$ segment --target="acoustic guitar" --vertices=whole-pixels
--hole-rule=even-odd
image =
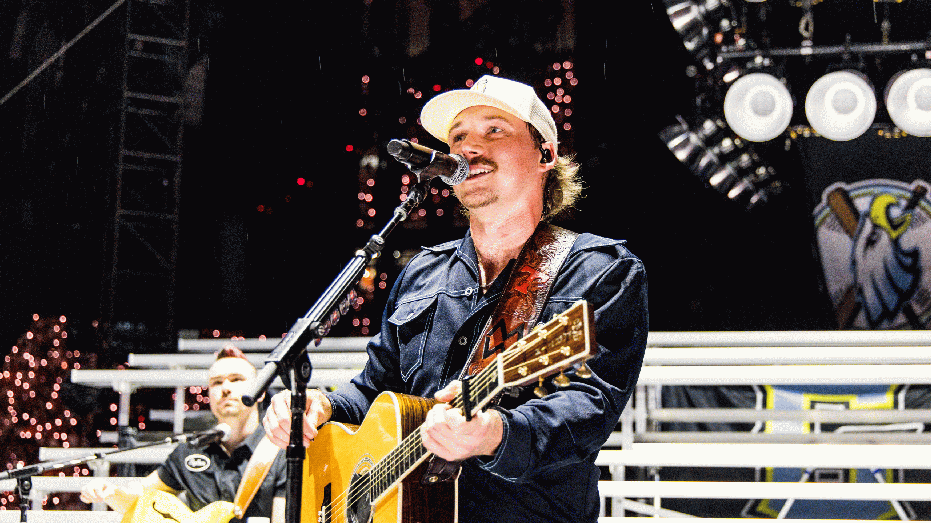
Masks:
[[[280,449],[264,436],[257,446],[247,465],[233,502],[223,501],[215,501],[194,512],[176,496],[164,491],[146,488],[122,519],[120,523],[227,523],[234,517],[242,517],[268,473]]]
[[[325,423],[307,449],[302,484],[302,519],[304,523],[396,523],[443,523],[457,521],[456,480],[429,482],[436,477],[424,474],[430,454],[423,446],[419,429],[435,401],[386,391],[375,399],[360,426],[332,422]],[[562,371],[593,356],[594,336],[590,307],[583,299],[544,325],[537,327],[502,353],[487,367],[464,382],[463,391],[450,404],[470,416],[490,403],[505,389],[539,382],[541,389],[546,376],[560,372],[554,383],[565,386],[568,382]]]

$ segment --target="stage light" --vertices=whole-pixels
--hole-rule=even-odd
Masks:
[[[780,80],[769,74],[756,72],[738,78],[728,90],[724,102],[724,112],[727,123],[736,134],[747,140],[758,142],[768,141],[782,134],[788,126],[793,113],[793,103],[788,89]]]
[[[701,180],[722,191],[719,186],[724,178],[728,178],[727,172],[734,170],[733,166],[742,150],[740,139],[727,132],[727,128],[720,119],[705,119],[696,126],[696,130],[692,131],[684,120],[679,116],[679,124],[667,127],[659,135],[676,158]]]
[[[919,68],[900,72],[893,76],[886,89],[885,101],[888,112],[894,124],[903,131],[914,136],[926,137],[931,136],[931,69],[925,68]]]
[[[780,185],[772,168],[763,165],[761,160],[740,136],[734,134],[720,118],[705,118],[690,126],[682,116],[677,116],[678,123],[667,127],[658,134],[660,138],[677,159],[708,186],[749,210],[767,202],[770,197],[780,192]]]
[[[726,126],[720,119],[707,118],[702,120],[693,132],[683,118],[678,117],[678,123],[661,130],[660,137],[669,149],[680,162],[684,164],[694,173],[707,180],[707,174],[716,167],[717,157],[722,151],[722,147],[727,147],[734,142],[725,136]],[[710,148],[705,144],[713,144]]]
[[[723,165],[710,176],[707,181],[710,186],[721,193],[726,194],[742,179],[745,177],[745,173],[749,171],[752,164],[752,158],[750,154],[745,152],[740,155],[735,159]]]
[[[663,129],[660,133],[660,138],[667,147],[679,161],[687,165],[696,159],[703,149],[701,141],[696,135],[689,130],[688,126],[681,118],[679,124],[670,126]]]
[[[686,0],[664,0],[667,15],[674,28],[681,37],[685,48],[697,57],[702,58],[708,54],[708,45],[710,35],[719,31],[726,31],[731,29],[729,4],[726,0],[706,0],[702,1]],[[707,68],[713,68],[713,61],[704,60]]]
[[[781,193],[783,189],[782,183],[776,179],[769,185],[762,188],[752,195],[747,205],[747,209],[752,209],[758,206],[763,205],[775,196]]]
[[[726,12],[727,2],[719,0],[707,0],[697,3],[691,0],[665,0],[667,14],[673,26],[680,35],[687,50],[694,53],[698,51],[707,41],[712,30],[718,30],[709,26],[716,23],[729,27],[729,22],[726,18]]]
[[[873,122],[877,106],[874,90],[864,75],[852,70],[841,70],[824,75],[813,84],[806,97],[805,109],[808,120],[814,130],[826,138],[837,141],[844,141],[856,138],[863,134]]]
[[[739,201],[749,201],[749,200],[755,189],[754,183],[752,177],[746,176],[735,183],[727,192],[727,197],[732,200]]]
[[[708,39],[709,30],[703,19],[699,6],[690,1],[686,0],[667,5],[667,15],[676,31],[679,33],[687,50],[694,52],[700,48]]]

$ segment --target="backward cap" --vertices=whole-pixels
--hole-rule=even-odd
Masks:
[[[545,141],[557,144],[557,131],[555,123],[547,107],[539,97],[531,86],[504,78],[486,75],[475,82],[471,88],[449,91],[436,96],[427,102],[422,111],[420,118],[422,126],[433,136],[446,143],[454,119],[464,110],[470,107],[484,105],[498,108],[511,114],[530,124],[539,131]]]

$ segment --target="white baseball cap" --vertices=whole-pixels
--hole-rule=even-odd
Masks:
[[[557,130],[556,125],[547,107],[539,97],[531,86],[501,77],[486,75],[477,80],[469,90],[462,89],[445,92],[434,97],[423,107],[420,118],[422,126],[433,136],[446,143],[454,119],[465,109],[475,106],[491,106],[511,114],[530,124],[539,131],[545,142],[557,143]]]

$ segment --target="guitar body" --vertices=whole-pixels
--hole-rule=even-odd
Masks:
[[[303,471],[301,509],[302,523],[449,523],[457,520],[457,480],[441,481],[439,477],[457,477],[450,463],[426,476],[431,482],[423,482],[432,455],[422,446],[419,430],[435,401],[413,396],[385,392],[376,397],[359,427],[329,422],[320,427],[317,437],[308,447]],[[585,361],[593,355],[593,313],[584,300],[580,300],[544,325],[539,325],[496,357],[492,363],[470,377],[463,389],[450,403],[450,407],[474,414],[486,406],[506,388],[538,383],[545,377]],[[591,372],[582,365],[575,370],[579,376]],[[553,379],[556,386],[569,380],[563,375],[561,380]]]
[[[365,487],[366,475],[376,463],[397,447],[405,436],[418,429],[434,401],[407,395],[386,392],[379,395],[373,402],[361,426],[352,426],[334,422],[324,424],[307,449],[302,484],[302,523],[367,523],[448,523],[456,521],[456,481],[451,481],[424,485],[421,481],[426,464],[422,463],[396,485],[386,491],[372,504]]]
[[[234,517],[234,504],[224,501],[216,501],[194,512],[176,496],[167,492],[147,488],[137,499],[129,510],[123,516],[120,523],[227,523]]]

